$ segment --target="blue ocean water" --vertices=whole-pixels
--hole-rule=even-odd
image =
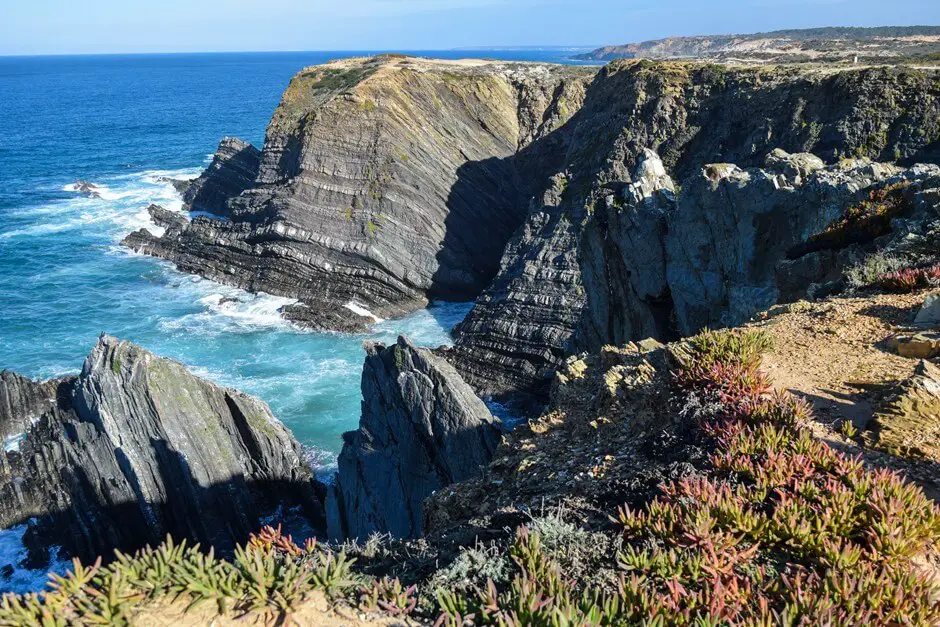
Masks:
[[[360,53],[313,52],[49,57],[0,57],[0,366],[39,379],[76,373],[100,333],[107,332],[184,363],[197,374],[262,398],[308,449],[312,465],[325,477],[332,471],[344,431],[355,428],[359,415],[363,339],[392,341],[403,332],[425,347],[450,343],[450,329],[468,312],[469,304],[439,303],[405,318],[379,324],[371,335],[353,337],[302,331],[284,322],[276,311],[286,299],[251,294],[175,271],[169,264],[125,251],[117,244],[129,231],[151,227],[145,207],[152,202],[179,209],[182,201],[162,177],[193,177],[203,170],[221,137],[234,135],[262,146],[265,127],[290,77],[302,67]],[[510,60],[564,61],[569,52],[560,50],[416,52],[422,56],[457,58],[471,56]],[[0,564],[15,563],[22,557],[21,529],[0,532]],[[41,586],[46,574],[19,570],[0,589],[25,590]],[[67,189],[78,180],[88,180],[102,187],[102,198],[84,198]]]

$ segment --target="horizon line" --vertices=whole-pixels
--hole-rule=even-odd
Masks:
[[[602,47],[597,45],[536,45],[508,46],[463,46],[452,48],[378,48],[294,49],[268,50],[203,50],[181,51],[146,51],[124,52],[70,52],[48,53],[0,53],[0,58],[72,57],[91,56],[133,56],[239,54],[336,53],[361,53],[372,56],[386,54],[436,52],[456,52],[530,50],[593,50]]]

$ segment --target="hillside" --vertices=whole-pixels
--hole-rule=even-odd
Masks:
[[[574,57],[580,60],[606,62],[616,59],[691,60],[709,61],[734,65],[758,64],[807,63],[876,64],[913,64],[934,65],[940,62],[940,27],[933,26],[863,28],[837,27],[785,30],[751,34],[676,37],[619,45],[608,46]]]
[[[707,333],[668,345],[646,340],[571,358],[555,378],[550,408],[506,438],[483,476],[439,492],[425,503],[426,538],[417,542],[390,541],[379,536],[329,547],[312,542],[301,547],[271,528],[259,534],[229,562],[170,544],[104,568],[79,569],[43,599],[6,596],[0,610],[0,624],[31,624],[45,611],[76,624],[89,624],[105,616],[142,624],[233,624],[293,620],[300,624],[476,624],[616,624],[658,620],[666,624],[751,622],[776,624],[783,615],[795,624],[935,624],[940,618],[940,509],[898,469],[932,490],[936,483],[936,455],[895,456],[877,442],[889,424],[883,413],[918,380],[937,375],[921,362],[890,355],[878,340],[909,325],[925,294],[894,295],[871,286],[855,296],[774,309],[742,329]],[[861,420],[856,430],[843,426],[860,416],[814,394],[813,390],[857,384],[858,372],[875,372],[888,362],[895,380],[879,380],[875,419]],[[926,420],[936,429],[937,413],[923,404],[906,418]],[[811,354],[838,362],[823,370],[804,364]],[[932,379],[930,403],[940,403],[940,379]]]

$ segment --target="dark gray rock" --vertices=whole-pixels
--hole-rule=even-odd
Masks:
[[[183,200],[191,210],[206,212],[218,216],[229,216],[228,202],[252,186],[258,174],[261,162],[261,152],[252,145],[235,137],[227,137],[222,139],[210,165],[199,177],[190,183],[183,192]]]
[[[253,398],[194,377],[180,364],[154,355],[134,345],[102,335],[78,377],[38,383],[5,371],[0,377],[0,429],[7,443],[0,457],[0,527],[29,524],[26,540],[33,563],[42,563],[47,546],[60,545],[66,554],[88,560],[159,543],[168,533],[178,540],[186,538],[225,553],[260,527],[267,516],[304,521],[311,529],[325,529],[322,490],[303,460],[301,447],[265,404]]]
[[[162,183],[168,183],[181,195],[185,194],[187,190],[192,184],[194,180],[189,180],[177,179],[169,177],[159,177],[157,180]]]
[[[835,166],[815,171],[804,181],[795,169],[792,177],[757,168],[744,170],[729,164],[708,165],[700,174],[686,181],[676,211],[670,213],[665,247],[667,255],[667,277],[679,330],[682,335],[694,334],[704,327],[736,326],[778,302],[777,264],[787,259],[788,254],[842,215],[845,209],[866,197],[872,187],[882,185],[901,171],[893,166],[850,160]],[[825,272],[821,268],[805,276],[814,282]]]
[[[92,198],[101,198],[100,189],[96,184],[83,180],[79,180],[71,186],[71,190],[84,196]]]
[[[185,216],[177,212],[168,210],[156,204],[151,204],[148,208],[148,212],[152,220],[155,224],[168,230],[182,231],[188,225],[189,221]]]
[[[334,539],[365,538],[375,531],[403,538],[418,538],[422,532],[422,502],[434,491],[477,475],[490,460],[501,439],[502,425],[446,361],[428,350],[416,348],[407,338],[401,336],[395,345],[368,344],[362,382],[363,403],[359,430],[344,435],[344,444],[334,485],[330,488],[327,503],[330,536]]]

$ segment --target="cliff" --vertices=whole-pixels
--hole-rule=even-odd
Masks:
[[[295,516],[316,530],[325,528],[320,490],[305,463],[299,444],[261,401],[193,377],[178,363],[158,357],[134,345],[102,335],[77,377],[47,382],[34,382],[6,371],[0,377],[0,430],[8,443],[0,454],[0,527],[28,524],[26,541],[33,563],[43,563],[49,545],[61,546],[60,556],[71,555],[93,561],[97,555],[112,556],[114,550],[133,551],[147,544],[154,546],[170,534],[179,540],[186,538],[226,554],[260,527],[264,518],[277,513],[286,518]]]
[[[490,460],[501,438],[503,427],[448,363],[428,350],[416,348],[407,338],[401,337],[396,344],[386,347],[380,344],[368,345],[362,380],[362,415],[358,430],[344,435],[344,446],[339,458],[337,475],[327,499],[330,537],[334,539],[356,538],[364,540],[375,532],[401,538],[416,538],[422,535],[422,502],[435,491],[479,474]]]
[[[527,160],[513,159],[522,149],[560,127],[579,108],[591,71],[561,66],[470,61],[452,62],[387,56],[339,61],[305,69],[293,78],[269,124],[255,185],[227,204],[230,221],[199,217],[180,232],[159,238],[144,231],[127,238],[126,246],[173,261],[180,269],[251,290],[300,299],[301,305],[289,309],[289,317],[317,328],[352,330],[370,324],[373,318],[342,309],[351,302],[383,318],[420,308],[432,297],[456,300],[473,298],[491,281],[507,241],[525,218],[530,196]],[[215,180],[214,164],[202,179]]]
[[[462,325],[450,358],[468,381],[486,395],[533,391],[544,398],[552,373],[568,354],[652,334],[662,338],[696,332],[704,325],[736,324],[770,303],[781,290],[767,272],[790,251],[864,196],[865,190],[899,173],[891,166],[867,165],[866,158],[903,164],[940,160],[937,96],[940,92],[940,75],[901,70],[824,71],[790,68],[728,70],[700,64],[615,62],[604,68],[588,89],[583,106],[552,139],[556,149],[565,150],[561,170],[546,169],[545,193],[537,198],[527,220],[508,245],[497,275]],[[651,199],[652,205],[634,195],[637,170],[650,149],[657,154],[677,189],[676,200]],[[775,148],[794,154],[811,152],[830,168],[819,183],[791,173],[788,179],[766,161]],[[738,250],[759,265],[765,279],[750,276],[751,268],[712,267],[708,269],[682,265],[681,254],[697,255],[700,246],[715,251],[715,260]],[[699,280],[731,285],[735,294],[686,291],[685,281]],[[738,224],[711,222],[707,216],[729,216],[741,211],[749,214]],[[744,301],[727,320],[716,314],[740,296]],[[777,236],[774,225],[782,225],[785,245],[753,239]],[[712,314],[687,316],[688,303],[711,310]],[[742,295],[765,288],[766,298]],[[800,224],[784,225],[791,217]]]
[[[935,625],[940,619],[938,552],[940,538],[936,449],[928,438],[937,431],[938,376],[934,366],[888,352],[882,341],[889,332],[905,329],[930,300],[921,288],[909,293],[885,293],[873,284],[860,296],[775,307],[744,328],[706,333],[666,345],[650,341],[606,347],[568,359],[553,380],[550,407],[506,436],[483,474],[433,494],[424,504],[423,539],[409,542],[376,535],[340,544],[298,543],[274,529],[265,529],[227,560],[169,543],[99,569],[77,568],[67,587],[36,596],[6,596],[0,607],[0,623],[31,624],[50,614],[74,623],[100,623],[118,615],[132,624],[235,624],[294,620],[302,624],[547,624],[740,623],[777,624],[782,615],[795,624],[878,624]],[[387,359],[380,370],[402,379],[400,389],[386,379],[391,401],[417,381],[417,371],[394,363],[395,348],[412,353],[404,339],[392,347],[374,350],[369,360]],[[431,397],[418,393],[411,398],[423,405]]]
[[[698,59],[733,64],[756,63],[854,63],[857,59],[862,63],[936,63],[940,57],[940,26],[890,27],[868,28],[837,27],[772,31],[767,33],[674,37],[616,46],[606,46],[575,57],[580,60],[608,62],[617,59]]]

